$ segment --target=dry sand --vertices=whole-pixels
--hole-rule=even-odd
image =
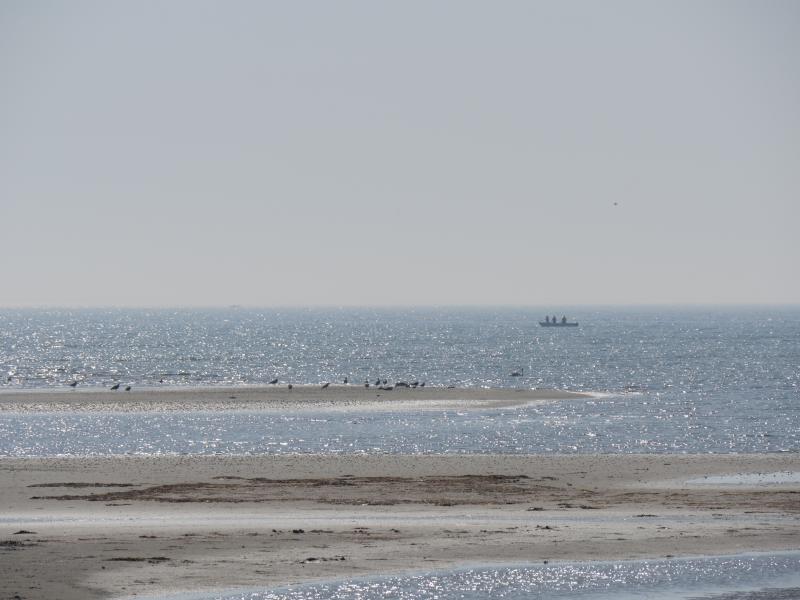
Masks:
[[[564,559],[616,559],[800,549],[800,483],[731,485],[686,483],[705,476],[744,473],[800,472],[800,456],[784,455],[402,456],[128,457],[0,460],[0,598],[47,599],[85,599],[157,594],[162,592],[272,586],[316,580],[445,568],[458,565],[533,562]]]

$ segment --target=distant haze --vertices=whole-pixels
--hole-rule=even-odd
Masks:
[[[0,12],[0,306],[68,305],[320,305],[692,303],[799,303],[800,288],[800,1],[467,2],[65,1],[2,0]]]

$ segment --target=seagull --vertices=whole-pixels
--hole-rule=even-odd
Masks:
[[[114,390],[118,390],[120,386],[120,384],[118,383],[114,385],[109,389]]]

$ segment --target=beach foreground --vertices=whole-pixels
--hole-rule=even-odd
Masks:
[[[706,476],[800,472],[798,455],[753,455],[391,456],[387,455],[218,457],[194,456],[0,459],[0,578],[4,583],[1,598],[46,599],[110,598],[173,592],[275,586],[308,581],[448,568],[453,566],[570,560],[625,559],[800,549],[800,486],[796,477],[743,479],[738,483],[703,482]]]

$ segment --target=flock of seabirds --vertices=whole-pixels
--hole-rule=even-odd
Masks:
[[[408,382],[401,381],[391,384],[385,379],[378,379],[372,385],[369,380],[365,380],[364,387],[369,388],[373,386],[380,390],[392,390],[395,388],[405,388],[414,389],[418,387],[424,388],[426,384],[418,381]],[[120,389],[121,383],[117,383],[108,388],[112,391],[116,391]],[[77,380],[73,380],[67,385],[73,388],[77,387],[80,382]],[[275,385],[279,383],[279,379],[275,378],[267,382],[271,385]],[[320,385],[321,389],[326,389],[330,386],[330,382],[326,382]],[[345,386],[349,384],[349,378],[345,377],[342,382]],[[127,384],[124,388],[125,391],[132,391],[132,386]],[[293,389],[293,384],[289,383],[286,387],[290,390]],[[11,382],[13,378],[9,375],[6,382]],[[518,376],[516,370],[511,376]],[[164,379],[160,379],[159,383],[164,383]],[[456,386],[447,386],[453,388]]]
[[[426,382],[414,381],[410,382],[400,381],[394,383],[390,383],[385,379],[378,379],[373,383],[366,379],[363,384],[365,388],[375,387],[376,389],[390,391],[396,388],[407,388],[411,389],[422,388],[426,386]],[[523,369],[510,372],[510,377],[519,377],[523,375]],[[78,380],[73,380],[66,385],[72,388],[76,388],[81,382]],[[122,384],[116,383],[109,388],[112,391],[120,390]],[[331,384],[329,381],[321,384],[320,389],[327,389]],[[275,378],[267,382],[271,385],[275,385],[279,383],[279,379]],[[349,378],[345,377],[341,383],[345,385],[349,385]],[[123,389],[128,392],[132,390],[132,385],[126,385]],[[7,378],[7,383],[12,383],[13,379],[10,374]],[[287,389],[293,389],[293,384],[287,383]],[[457,386],[449,384],[448,388],[452,389]],[[158,383],[165,384],[163,378]]]
[[[410,389],[425,388],[426,382],[414,381],[410,382],[400,381],[394,383],[390,383],[385,379],[378,379],[371,383],[369,379],[364,381],[364,387],[369,388],[374,387],[379,390],[391,391],[396,388],[406,388]],[[525,370],[521,369],[510,372],[510,377],[522,377]],[[72,388],[76,388],[81,382],[78,380],[73,380],[66,385]],[[116,383],[108,388],[112,391],[120,390],[122,384]],[[267,383],[271,385],[276,385],[280,382],[278,378],[274,378]],[[320,389],[327,389],[331,384],[331,382],[325,382],[321,384]],[[349,378],[345,377],[341,383],[345,385],[350,385]],[[132,390],[132,385],[126,385],[123,389],[128,392]],[[13,379],[10,375],[7,378],[7,383],[11,383]],[[287,383],[287,389],[293,389],[293,384]],[[450,385],[446,387],[453,390],[456,385]],[[158,383],[165,384],[163,378]]]

